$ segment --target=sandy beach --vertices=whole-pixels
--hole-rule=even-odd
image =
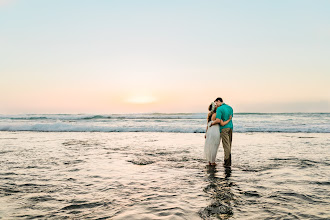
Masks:
[[[86,132],[0,132],[1,169],[0,174],[0,216],[4,219],[68,219],[207,219],[211,218],[256,219],[325,219],[329,217],[328,205],[330,201],[329,182],[330,161],[327,152],[330,141],[330,134],[254,133],[235,133],[233,145],[233,165],[231,170],[226,170],[221,166],[223,153],[221,146],[217,158],[218,165],[214,168],[206,166],[203,156],[204,134],[126,132],[118,133]]]

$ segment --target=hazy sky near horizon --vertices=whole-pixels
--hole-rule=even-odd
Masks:
[[[157,112],[206,112],[211,101],[220,96],[238,112],[330,112],[330,1],[324,0],[285,0],[267,1],[259,0],[241,1],[165,0],[99,0],[95,1],[75,0],[0,0],[0,114],[21,113],[100,113]]]

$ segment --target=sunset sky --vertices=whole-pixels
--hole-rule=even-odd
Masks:
[[[121,113],[154,112],[206,112],[209,104],[218,96],[234,108],[234,112],[330,112],[330,1],[326,0],[276,0],[272,1],[256,0],[227,1],[215,0],[100,0],[94,1],[74,0],[0,0],[0,114],[35,113]]]

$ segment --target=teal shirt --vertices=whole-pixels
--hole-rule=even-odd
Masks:
[[[231,114],[233,118],[233,108],[229,106],[224,103],[219,107],[217,108],[216,113],[216,118],[225,121],[229,119],[229,118]],[[227,125],[223,126],[219,126],[221,132],[221,129],[225,128],[229,128],[233,129],[233,126],[232,119]]]

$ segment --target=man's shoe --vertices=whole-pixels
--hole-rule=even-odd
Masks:
[[[230,158],[226,160],[224,160],[224,167],[230,167],[231,166],[231,162]]]

